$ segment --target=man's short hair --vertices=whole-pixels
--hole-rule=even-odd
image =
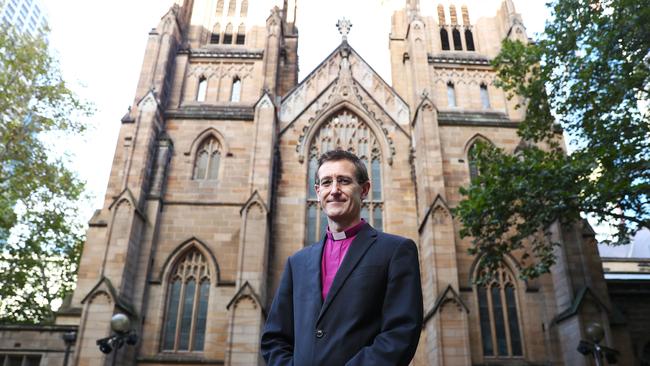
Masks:
[[[315,173],[315,180],[316,184],[319,184],[319,179],[318,172],[320,168],[325,162],[332,161],[348,160],[354,164],[356,172],[356,179],[358,184],[363,184],[369,181],[367,169],[365,165],[358,156],[351,152],[339,149],[331,150],[324,153],[319,158]]]

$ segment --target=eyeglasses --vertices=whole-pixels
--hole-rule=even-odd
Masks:
[[[336,180],[337,185],[342,186],[348,186],[355,183],[354,179],[351,178],[346,176],[338,176],[334,178],[330,177],[326,177],[320,180],[317,184],[322,187],[325,188],[330,188],[333,184],[334,180]]]

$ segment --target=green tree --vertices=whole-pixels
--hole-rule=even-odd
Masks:
[[[526,118],[520,125],[518,132],[525,144],[518,154],[511,155],[500,149],[484,145],[477,148],[477,165],[481,175],[467,188],[460,191],[465,196],[455,211],[464,225],[460,235],[474,237],[470,253],[481,256],[479,265],[488,278],[499,265],[506,253],[518,252],[523,258],[522,277],[535,277],[547,272],[555,262],[553,247],[559,245],[550,238],[550,230],[554,222],[566,226],[581,220],[580,212],[596,218],[600,222],[616,222],[618,230],[608,241],[612,244],[626,243],[637,230],[650,227],[650,117],[648,110],[650,77],[650,0],[557,0],[551,3],[553,13],[538,41],[530,44],[507,40],[503,42],[501,52],[493,62],[498,75],[498,85],[526,111]],[[561,138],[563,130],[572,151],[567,155]]]
[[[51,140],[65,135],[82,133],[85,129],[80,117],[91,114],[91,107],[78,99],[67,87],[62,78],[56,62],[48,52],[48,45],[44,38],[36,38],[15,33],[12,28],[3,27],[0,31],[0,141],[0,322],[31,323],[47,321],[52,318],[52,304],[71,290],[83,241],[82,226],[76,218],[77,207],[84,191],[84,184],[65,166],[69,159],[65,156],[56,157],[51,145],[44,142],[46,137]]]

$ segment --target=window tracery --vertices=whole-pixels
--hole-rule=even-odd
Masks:
[[[194,167],[194,172],[193,176],[195,180],[216,180],[218,177],[219,166],[221,154],[221,147],[217,139],[211,136],[204,141],[197,150],[196,159]]]
[[[320,156],[325,152],[338,148],[355,153],[363,162],[366,166],[371,183],[371,190],[362,204],[361,216],[377,230],[383,230],[383,209],[382,180],[381,176],[383,160],[379,143],[375,135],[367,124],[349,111],[345,110],[330,118],[327,122],[322,125],[312,140],[308,160],[306,230],[305,245],[321,240],[327,227],[327,218],[321,208],[314,188],[317,163]]]
[[[210,276],[209,267],[205,258],[197,249],[193,248],[184,255],[175,266],[170,276],[169,281],[166,305],[162,346],[163,351],[179,352],[194,351],[203,351],[205,342],[205,333],[207,321],[207,316],[210,282]]]
[[[497,357],[516,357],[523,356],[523,349],[517,308],[516,281],[513,275],[503,264],[498,270],[491,282],[484,285],[476,286],[479,309],[479,315],[483,352],[484,356]]]

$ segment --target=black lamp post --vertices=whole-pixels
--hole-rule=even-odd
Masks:
[[[594,322],[589,324],[588,324],[585,330],[588,340],[580,340],[577,351],[586,356],[592,354],[595,360],[597,366],[603,366],[602,360],[603,354],[609,364],[616,364],[620,352],[616,350],[599,344],[604,337],[604,330],[601,324]]]
[[[115,364],[117,350],[121,348],[124,344],[131,345],[136,345],[138,338],[136,332],[131,329],[131,325],[129,317],[122,313],[116,313],[111,320],[111,328],[114,334],[96,341],[100,351],[105,354],[108,354],[115,350],[112,363]]]
[[[65,350],[64,357],[63,366],[68,366],[68,362],[70,353],[71,346],[76,342],[76,332],[72,331],[71,332],[67,332],[61,335],[65,345]]]

